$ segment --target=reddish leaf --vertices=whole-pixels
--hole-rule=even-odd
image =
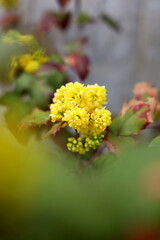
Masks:
[[[61,7],[65,7],[70,1],[71,0],[57,0],[57,1]]]
[[[141,83],[137,83],[134,87],[133,92],[137,100],[143,99],[143,98],[145,95],[155,98],[155,100],[158,100],[158,90],[157,88],[153,88],[146,82],[139,82]]]
[[[85,80],[85,79],[87,76],[89,72],[91,67],[90,62],[90,60],[87,55],[75,53],[67,56],[66,56],[64,60],[66,64],[70,66],[73,70],[74,71],[77,73],[81,80]]]
[[[46,31],[52,28],[57,27],[63,30],[65,30],[68,26],[70,22],[71,14],[69,13],[63,13],[53,12],[49,12],[45,14],[42,19],[38,25],[37,29],[39,30],[37,31]]]
[[[65,48],[67,55],[80,51],[82,51],[82,50],[85,46],[88,41],[88,38],[86,37],[81,37],[83,38],[76,39],[72,41],[68,42],[65,44]]]
[[[17,14],[14,12],[9,12],[5,14],[0,20],[0,24],[1,28],[5,30],[11,27],[12,27],[17,24],[19,18]]]
[[[48,62],[46,63],[45,63],[40,67],[36,73],[38,74],[38,73],[54,70],[56,70],[64,72],[65,68],[63,64],[57,64],[52,62]]]
[[[135,99],[130,100],[130,101],[123,104],[120,112],[120,115],[122,115],[126,113],[128,109],[133,109],[134,113],[136,113],[144,106],[148,106],[148,109],[146,111],[142,112],[140,116],[138,117],[143,118],[144,118],[146,119],[146,123],[144,127],[145,127],[150,124],[154,122],[155,118],[154,114],[156,110],[156,107],[157,103],[156,103],[155,99],[150,97],[151,98],[148,98],[146,102],[142,101],[139,101]]]
[[[124,103],[122,106],[119,116],[113,119],[112,123],[109,128],[109,131],[117,135],[124,136],[129,136],[133,134],[139,133],[142,130],[147,126],[155,121],[155,113],[154,115],[156,108],[156,102],[154,98],[148,98],[148,101],[146,102],[133,99],[128,102]]]
[[[146,227],[143,228],[138,230],[139,229],[134,229],[132,233],[128,234],[130,235],[128,236],[124,239],[129,240],[156,240],[160,239],[160,230],[158,228],[146,226]]]

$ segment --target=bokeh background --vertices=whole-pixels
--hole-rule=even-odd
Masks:
[[[159,27],[160,17],[160,0],[81,0],[81,8],[93,16],[97,16],[101,12],[110,14],[113,17],[121,24],[121,31],[118,33],[108,28],[100,21],[92,25],[88,25],[85,29],[80,31],[78,35],[88,35],[90,40],[86,50],[90,57],[92,62],[92,69],[90,75],[88,76],[87,83],[93,83],[106,84],[108,91],[108,107],[113,113],[118,113],[123,102],[131,97],[134,84],[139,81],[146,81],[153,85],[160,86],[160,31]],[[22,29],[33,26],[41,17],[44,12],[54,7],[55,11],[58,7],[56,0],[19,0],[20,5],[19,10],[23,16],[22,21]],[[64,34],[55,28],[50,34],[51,36],[50,47],[56,42],[61,42],[64,38]],[[75,34],[75,29],[72,28],[65,34],[65,38],[71,39]],[[68,10],[75,11],[73,0],[67,7]],[[0,13],[2,15],[2,9]]]

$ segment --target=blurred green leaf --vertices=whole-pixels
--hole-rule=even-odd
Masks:
[[[1,209],[0,217],[1,223],[1,231],[0,235],[2,239],[25,240],[31,239],[48,240],[54,239],[63,240],[68,239],[72,240],[79,239],[95,240],[104,239],[115,240],[134,239],[135,234],[142,230],[145,236],[149,229],[158,229],[158,236],[148,239],[159,239],[160,202],[159,193],[159,182],[160,162],[159,158],[160,150],[151,148],[129,148],[120,155],[119,159],[114,160],[111,155],[107,165],[108,154],[104,154],[104,162],[100,171],[92,171],[77,176],[68,166],[70,163],[70,156],[64,154],[63,149],[56,146],[54,142],[50,143],[52,152],[48,148],[49,143],[41,144],[34,141],[26,148],[22,147],[14,142],[9,134],[4,134],[4,130],[2,127],[0,137],[0,182],[3,183],[0,189]]]
[[[64,80],[65,76],[66,75],[62,72],[55,69],[54,70],[50,70],[38,73],[37,76],[42,80],[45,82],[54,89],[60,88]]]
[[[32,104],[34,104],[34,106],[42,109],[48,109],[50,94],[52,91],[53,93],[53,88],[46,84],[46,82],[42,81],[44,82],[37,80],[35,80],[31,86],[29,93],[29,95],[31,99]]]
[[[15,100],[11,102],[8,102],[7,109],[7,111],[4,116],[7,124],[7,126],[11,132],[17,140],[19,142],[22,144],[26,144],[28,141],[30,137],[30,133],[27,131],[29,130],[19,131],[18,125],[18,121],[19,123],[30,111],[31,113],[32,107],[29,103],[25,102],[20,101],[22,100],[15,99],[17,100],[13,99]],[[11,95],[12,97],[12,94]]]
[[[49,61],[50,61],[56,64],[63,64],[64,62],[62,56],[58,54],[51,54],[49,57]]]
[[[153,147],[160,147],[160,136],[159,136],[155,138],[151,141],[150,146]]]
[[[132,137],[116,136],[112,134],[108,134],[106,140],[105,139],[108,149],[109,147],[110,152],[117,154],[125,148],[134,144],[134,141]]]
[[[31,74],[27,73],[26,74],[25,72],[21,74],[16,80],[16,90],[18,93],[22,93],[23,91],[30,90],[30,89],[32,86],[32,84],[34,80],[33,76]]]
[[[85,26],[86,24],[90,23],[91,19],[88,15],[88,14],[84,12],[80,12],[78,16],[78,19],[77,20],[79,25],[81,26]]]
[[[107,26],[108,26],[116,31],[120,31],[120,26],[118,22],[110,16],[107,14],[102,14],[100,17],[105,24],[107,24]]]
[[[8,106],[11,106],[15,104],[15,102],[21,101],[21,95],[14,91],[12,92],[8,92],[1,96],[0,99],[0,104]]]

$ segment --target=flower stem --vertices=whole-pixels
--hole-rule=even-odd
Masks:
[[[105,143],[101,148],[98,149],[98,150],[87,163],[81,170],[81,172],[85,170],[91,163],[92,165],[92,163],[97,157],[98,156],[101,154],[106,147]]]

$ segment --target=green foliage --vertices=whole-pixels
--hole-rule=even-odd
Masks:
[[[31,114],[27,115],[19,124],[20,129],[21,128],[25,128],[33,126],[39,126],[44,125],[50,120],[49,111],[43,111],[39,109],[38,110],[37,108],[33,110]]]
[[[149,228],[154,229],[159,223],[160,208],[159,197],[159,188],[155,188],[156,182],[160,172],[159,149],[147,148],[138,148],[134,149],[130,148],[121,155],[118,160],[113,158],[106,153],[98,165],[98,158],[93,171],[90,167],[90,172],[85,171],[80,175],[76,175],[72,168],[72,173],[71,175],[70,163],[74,159],[64,154],[62,149],[52,143],[52,152],[45,146],[34,141],[27,148],[23,148],[14,141],[8,132],[6,135],[2,129],[0,137],[0,144],[2,148],[0,152],[0,180],[3,184],[0,189],[1,207],[1,239],[40,239],[56,239],[63,240],[67,238],[73,240],[77,239],[100,240],[98,239],[122,240],[129,234],[130,238],[135,234],[135,230],[147,232]],[[14,218],[9,217],[14,215]]]
[[[63,64],[64,62],[62,56],[58,54],[51,54],[49,57],[49,61],[50,61],[56,64]]]
[[[159,147],[160,145],[160,136],[159,136],[155,138],[151,141],[150,146],[153,147]]]
[[[20,74],[20,75],[16,80],[16,92],[21,93],[23,93],[25,91],[30,91],[31,88],[34,80],[33,76],[31,74],[27,73],[23,72],[25,73]]]
[[[78,24],[81,26],[83,26],[89,23],[91,20],[87,13],[83,12],[80,12],[78,16]]]
[[[134,141],[132,137],[120,136],[116,136],[112,134],[108,134],[106,140],[105,139],[108,149],[109,147],[110,152],[117,154],[124,148],[127,148],[129,146],[134,145]]]
[[[53,92],[53,89],[49,86],[44,83],[46,82],[38,81],[39,80],[35,81],[35,79],[33,83],[31,86],[29,93],[30,99],[31,97],[31,102],[34,107],[37,107],[43,109],[48,109],[49,100],[50,94],[51,93]]]
[[[0,99],[0,104],[10,106],[14,104],[16,102],[20,101],[21,99],[21,95],[14,91],[12,92],[8,92],[1,96]]]
[[[112,29],[116,31],[120,31],[120,26],[118,22],[119,21],[117,21],[107,14],[103,14],[100,16],[103,22]]]
[[[8,128],[17,140],[19,142],[22,144],[26,144],[28,141],[31,135],[31,134],[28,130],[20,131],[18,127],[18,122],[19,122],[32,110],[32,106],[29,103],[20,101],[20,100],[16,99],[16,102],[14,98],[14,101],[9,103],[7,110],[4,116],[6,121],[7,126]],[[10,99],[11,101],[11,98]]]
[[[46,84],[54,89],[60,88],[60,87],[62,84],[64,80],[65,76],[65,74],[64,73],[59,71],[55,69],[53,71],[52,69],[50,70],[41,72],[37,74],[37,76],[39,79],[44,81],[45,83]]]
[[[114,134],[124,136],[129,136],[136,133],[140,131],[146,123],[147,119],[142,115],[147,111],[148,107],[149,106],[142,106],[138,111],[134,113],[133,109],[128,109],[126,113],[117,117],[114,119],[113,119],[112,123],[109,128],[109,131]]]
[[[56,122],[58,123],[54,123],[52,127],[43,138],[44,139],[49,136],[51,135],[55,135],[59,130],[60,132],[61,127],[63,127],[64,123],[65,122]]]

